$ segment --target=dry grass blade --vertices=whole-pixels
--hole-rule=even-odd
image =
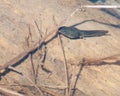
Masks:
[[[34,55],[30,54],[30,63],[31,61],[32,70],[34,78],[34,82],[36,83],[36,80],[35,77],[36,79],[35,68],[33,60],[33,56]]]
[[[15,67],[9,66],[9,69],[11,69],[18,73],[21,73],[19,75],[23,76],[25,78],[37,89],[40,94],[40,96],[44,96],[40,89],[38,87],[29,77],[24,74],[21,74],[23,73],[19,71],[14,68]]]
[[[41,38],[42,38],[42,34],[40,33],[43,33],[40,29],[37,23],[37,21],[34,21],[35,24],[38,30],[40,37]]]
[[[11,90],[4,88],[0,86],[0,92],[4,94],[5,92],[5,94],[9,94],[9,96],[14,96],[12,95],[17,96],[25,96],[21,94]]]
[[[31,43],[33,41],[31,29],[30,25],[28,26],[29,30],[28,39],[31,39]]]
[[[41,91],[45,92],[53,96],[62,96],[62,95],[56,92],[54,92],[42,87],[39,87]]]
[[[39,96],[45,96],[41,93],[42,92],[40,91],[45,92],[53,96],[62,96],[62,95],[56,92],[51,91],[47,89],[36,85],[30,78],[23,74],[20,74],[29,81],[40,93],[41,95]],[[8,67],[11,69],[17,72],[18,73],[23,73],[19,71],[12,67]],[[23,96],[22,94],[21,96]]]
[[[33,56],[31,52],[29,55],[32,68],[32,70],[34,78],[35,83],[36,83],[35,78],[35,69],[33,60]],[[29,33],[28,37],[29,37],[27,40],[27,44],[29,45],[28,48],[30,47],[30,42],[32,42],[32,36],[30,25],[29,26]],[[29,40],[30,38],[31,40],[31,41]]]

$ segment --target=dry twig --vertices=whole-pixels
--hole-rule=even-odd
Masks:
[[[65,73],[66,71],[65,75],[66,73],[66,85],[67,83],[66,87],[67,85],[66,92],[66,96],[67,96],[71,95],[68,93],[70,92],[69,87],[69,75],[67,62],[65,54],[64,48],[62,44],[62,41],[59,34],[58,36],[60,43],[63,55],[64,61]]]
[[[63,44],[62,46],[62,41],[59,34],[58,35],[59,43],[60,43],[63,55],[64,60],[64,64],[66,77],[66,84],[67,88],[65,89],[66,91],[66,96],[69,96],[69,75],[67,62],[65,54]],[[58,25],[56,21],[54,15],[53,17],[53,21],[55,26],[59,26]]]

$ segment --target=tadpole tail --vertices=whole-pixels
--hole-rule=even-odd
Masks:
[[[84,35],[84,37],[97,37],[107,35],[109,35],[107,30],[80,30],[80,33]]]

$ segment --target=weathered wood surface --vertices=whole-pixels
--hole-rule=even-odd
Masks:
[[[0,65],[2,66],[8,61],[15,57],[26,49],[27,47],[25,39],[28,34],[28,24],[30,24],[31,28],[33,42],[39,41],[39,34],[34,23],[35,19],[40,27],[42,22],[42,31],[45,32],[46,27],[49,32],[55,28],[53,20],[53,14],[57,22],[59,23],[67,17],[81,2],[84,4],[92,4],[88,1],[82,0],[27,0],[29,1],[23,0],[1,0],[0,3]],[[119,17],[120,15],[118,11],[111,9],[108,10],[113,13],[110,14],[105,11],[97,9],[86,9],[86,12],[78,12],[66,22],[65,26],[74,26],[81,30],[108,30],[110,36],[106,36],[90,38],[71,40],[61,35],[68,63],[70,65],[78,65],[80,61],[84,58],[91,59],[98,59],[114,55],[120,53],[120,19]],[[82,71],[79,79],[77,83],[78,92],[79,96],[119,96],[120,92],[119,90],[120,84],[120,68],[119,64],[107,64],[100,66],[88,66],[84,67]],[[64,80],[65,77],[63,65],[63,56],[60,45],[57,38],[56,38],[47,44],[47,54],[46,58],[45,65],[48,69],[52,71],[52,75],[48,78],[49,73],[44,72],[41,68],[39,71],[38,79],[37,81],[39,85],[46,85],[54,87],[55,86],[60,86],[65,87]],[[33,74],[30,69],[31,69],[30,59],[28,58],[23,62],[15,68],[20,70],[31,78],[33,78]],[[8,82],[13,83],[14,80],[19,81],[23,83],[28,83],[28,82],[13,72],[8,73],[4,76],[7,78]],[[35,67],[39,64],[39,52],[36,52],[33,57],[34,61]],[[70,72],[77,73],[79,68],[77,67],[70,67]],[[5,79],[1,79],[0,83],[6,83]],[[114,12],[116,12],[118,16],[113,16]],[[112,60],[114,61],[117,59],[116,58]],[[118,56],[117,61],[120,58]]]

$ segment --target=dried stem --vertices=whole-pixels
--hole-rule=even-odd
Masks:
[[[60,39],[60,35],[58,35],[59,40],[61,47],[63,55],[64,60],[64,64],[66,77],[66,84],[67,88],[66,89],[66,96],[69,96],[69,90],[70,92],[69,87],[69,75],[67,62],[64,49],[61,38]]]

